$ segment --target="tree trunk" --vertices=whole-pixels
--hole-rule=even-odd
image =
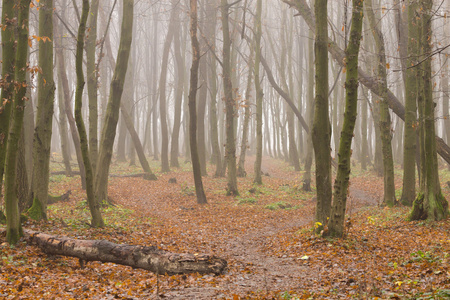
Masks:
[[[185,79],[185,62],[181,54],[181,27],[179,24],[179,15],[181,12],[179,5],[176,5],[176,7],[172,7],[177,11],[175,14],[175,23],[177,27],[175,31],[174,38],[174,51],[176,63],[176,75],[175,98],[175,106],[174,121],[171,140],[170,163],[170,167],[180,167],[178,159],[179,153],[179,139],[181,123],[181,115],[183,95],[183,86]]]
[[[89,0],[83,0],[82,13],[78,31],[76,53],[76,69],[77,83],[75,97],[75,119],[79,135],[83,160],[85,169],[87,201],[92,217],[91,225],[94,227],[102,227],[105,225],[101,214],[99,201],[96,201],[95,196],[94,185],[93,168],[90,160],[89,143],[82,115],[82,96],[85,83],[83,69],[83,59],[84,39],[86,28],[86,24],[89,13]]]
[[[244,101],[244,118],[242,130],[242,135],[240,151],[237,174],[238,177],[245,177],[247,174],[245,170],[245,161],[248,145],[249,125],[250,121],[251,91],[252,80],[253,70],[253,54],[254,52],[253,47],[250,50],[250,55],[248,63],[248,69],[247,84],[245,96]]]
[[[120,106],[121,110],[121,114],[130,135],[133,143],[135,147],[139,160],[143,169],[146,174],[143,179],[156,180],[157,178],[155,174],[152,171],[145,156],[144,150],[134,126],[132,119],[125,107],[124,103],[121,102]]]
[[[171,46],[174,34],[175,11],[173,8],[171,11],[169,25],[166,37],[163,48],[163,52],[162,57],[160,78],[159,87],[159,101],[160,114],[161,138],[161,172],[168,172],[170,171],[168,151],[169,143],[169,137],[167,120],[166,105],[166,86],[168,66],[168,60]]]
[[[315,221],[322,225],[317,227],[318,232],[323,229],[323,224],[327,224],[327,220],[330,215],[332,191],[331,184],[331,176],[330,129],[328,97],[328,46],[327,23],[327,0],[315,0],[316,29],[315,50],[315,103],[313,127],[311,132],[315,156],[316,176],[317,202],[315,217]]]
[[[132,267],[148,270],[154,273],[163,275],[165,274],[170,275],[192,273],[199,273],[203,274],[212,273],[218,275],[223,273],[227,265],[226,260],[219,258],[215,256],[202,254],[198,255],[173,253],[162,250],[154,246],[149,247],[144,246],[121,244],[117,244],[104,240],[80,240],[46,234],[29,230],[24,230],[25,234],[29,242],[36,245],[45,253],[49,255],[60,255],[79,258],[82,267],[87,262],[92,261],[109,262]]]
[[[227,185],[227,195],[237,195],[239,194],[237,186],[236,169],[236,157],[235,136],[234,129],[235,101],[233,97],[233,90],[231,78],[231,43],[229,27],[229,11],[230,5],[228,4],[228,0],[221,0],[221,13],[223,37],[223,78],[224,96],[226,115],[226,150],[225,148],[228,172],[227,177],[228,184]]]
[[[193,57],[190,76],[189,103],[189,115],[190,119],[189,126],[189,132],[191,156],[196,194],[198,204],[205,204],[207,201],[203,187],[201,169],[198,150],[197,147],[197,121],[196,98],[198,83],[198,74],[200,59],[200,48],[197,36],[198,13],[197,10],[197,0],[190,0],[190,32]]]
[[[417,109],[417,86],[418,74],[416,68],[407,68],[405,72],[405,115],[403,167],[403,184],[401,202],[404,205],[411,206],[415,198],[416,183],[415,170],[416,165],[415,162],[416,153],[417,119],[416,113]],[[416,12],[419,6],[416,1],[409,0],[407,8],[408,12],[408,20],[407,59],[407,65],[410,66],[416,63],[419,52],[418,50],[419,36]]]
[[[33,175],[32,179],[33,201],[33,205],[29,211],[30,217],[37,220],[48,219],[46,214],[49,178],[49,170],[50,152],[54,106],[54,98],[55,86],[53,78],[53,0],[41,0],[39,3],[39,36],[48,38],[46,39],[42,38],[39,43],[39,56],[38,63],[41,69],[38,75],[38,98],[36,118],[36,125],[34,134],[33,151]]]
[[[423,63],[420,72],[421,78],[419,102],[419,119],[424,123],[420,125],[421,163],[421,177],[420,191],[414,201],[410,219],[415,220],[427,219],[436,220],[442,220],[448,217],[448,203],[442,194],[439,180],[437,156],[436,150],[434,108],[433,96],[432,75],[431,58],[429,56],[432,51],[431,39],[432,35],[432,18],[434,14],[432,11],[432,0],[421,0],[419,6],[421,14],[420,23],[421,21],[420,40],[420,57],[428,57]]]
[[[86,41],[86,60],[87,82],[87,87],[89,99],[89,149],[90,157],[93,169],[95,170],[98,151],[98,99],[97,95],[98,81],[98,70],[96,69],[95,58],[95,54],[97,39],[97,24],[99,4],[99,0],[92,0],[89,15],[88,23],[89,29]]]
[[[256,100],[256,158],[254,166],[254,178],[253,182],[257,184],[262,184],[261,167],[262,159],[263,137],[262,128],[263,122],[262,118],[263,102],[263,91],[260,84],[260,73],[261,51],[261,44],[262,30],[261,26],[262,4],[262,0],[257,0],[257,7],[255,23],[255,52],[254,75],[255,86]]]
[[[72,107],[70,92],[69,88],[69,84],[66,72],[65,59],[63,51],[63,45],[61,39],[55,39],[56,62],[57,64],[58,79],[61,80],[61,83],[64,96],[64,112],[67,118],[69,125],[71,134],[75,149],[78,164],[81,176],[82,188],[86,190],[86,185],[85,170],[84,163],[82,158],[80,142],[77,129],[71,107]],[[59,34],[62,36],[62,32],[60,30]]]
[[[6,155],[5,172],[5,199],[7,226],[7,240],[9,244],[13,245],[17,243],[22,233],[22,228],[20,222],[20,214],[16,189],[16,167],[18,155],[19,140],[22,135],[23,121],[26,102],[27,83],[26,79],[28,55],[28,36],[29,14],[30,0],[20,0],[19,7],[18,26],[17,48],[15,58],[15,72],[14,77],[16,81],[16,92],[14,101],[13,122],[9,132]]]
[[[311,128],[313,124],[314,108],[314,89],[315,85],[314,81],[315,77],[314,62],[314,49],[313,34],[311,30],[309,34],[308,47],[308,74],[307,103],[307,109],[308,123]],[[312,138],[311,134],[307,134],[306,143],[306,147],[305,166],[304,168],[305,172],[303,178],[303,182],[302,191],[311,191],[311,171],[313,159],[313,149]]]
[[[396,204],[395,193],[394,174],[394,170],[391,141],[392,137],[391,132],[391,123],[389,111],[388,101],[387,99],[388,95],[385,48],[384,43],[384,38],[380,28],[380,22],[381,18],[378,15],[376,18],[372,6],[372,0],[366,0],[367,14],[368,18],[375,42],[376,48],[376,53],[378,53],[378,62],[377,73],[379,83],[378,88],[380,89],[377,94],[381,95],[381,101],[379,102],[380,114],[380,130],[382,146],[384,173],[384,195],[383,204],[385,205],[392,206]]]
[[[338,163],[338,167],[334,187],[334,196],[330,219],[328,225],[329,233],[331,236],[342,237],[344,233],[345,215],[348,191],[351,165],[351,147],[354,131],[357,114],[358,100],[358,58],[361,38],[363,14],[363,1],[359,0],[352,0],[353,8],[350,35],[350,39],[346,51],[346,64],[347,68],[345,85],[346,91],[344,121],[339,144]]]
[[[3,27],[1,32],[2,42],[2,82],[0,108],[0,195],[3,185],[3,179],[6,155],[11,113],[14,88],[15,56],[15,35],[16,25],[14,21],[15,16],[14,11],[15,4],[14,1],[8,0],[3,0],[2,9],[2,23]]]
[[[101,202],[107,199],[107,190],[109,169],[111,161],[114,142],[119,114],[120,105],[128,62],[130,52],[132,37],[134,0],[123,0],[123,18],[117,60],[111,84],[109,97],[105,119],[101,137],[101,140],[95,178],[95,190],[97,201]]]

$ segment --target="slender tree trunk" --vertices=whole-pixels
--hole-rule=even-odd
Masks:
[[[231,78],[231,41],[229,27],[229,11],[230,5],[228,4],[228,0],[221,0],[221,13],[223,37],[223,78],[224,96],[226,115],[226,158],[228,171],[227,176],[227,195],[237,195],[239,194],[237,186],[236,169],[236,158],[235,135],[234,129],[235,101],[233,97],[233,90]]]
[[[1,90],[0,113],[0,195],[3,184],[3,179],[6,155],[11,113],[14,88],[15,56],[16,47],[15,30],[17,25],[14,23],[15,14],[14,10],[15,2],[10,0],[3,0],[2,9],[2,27],[1,33],[2,41],[2,83]]]
[[[82,115],[82,96],[85,83],[83,69],[83,59],[84,39],[86,28],[86,24],[89,13],[89,0],[83,0],[82,13],[78,30],[76,54],[76,66],[77,84],[75,98],[75,119],[79,135],[83,160],[85,167],[87,201],[92,216],[91,225],[94,227],[102,227],[105,225],[101,214],[99,201],[96,201],[95,196],[94,185],[93,168],[90,160],[89,143]]]
[[[210,52],[208,55],[210,68],[209,71],[209,78],[208,78],[210,94],[210,109],[209,113],[211,142],[212,146],[212,161],[216,166],[215,177],[223,176],[222,169],[222,156],[219,143],[219,137],[217,113],[217,65],[215,56]],[[216,48],[215,35],[216,35],[215,31],[217,22],[217,8],[209,1],[207,1],[207,19],[211,33],[209,42],[213,50]]]
[[[253,49],[251,47],[249,60],[248,64],[248,68],[247,85],[244,103],[244,118],[242,130],[242,137],[240,150],[240,154],[238,164],[237,177],[245,177],[247,174],[245,170],[245,161],[248,145],[248,140],[249,128],[251,109],[250,110],[251,104],[250,100],[251,96],[251,90],[253,70]]]
[[[103,200],[107,200],[107,190],[109,169],[112,156],[112,152],[116,131],[119,114],[120,105],[128,62],[131,46],[132,36],[134,0],[123,0],[123,17],[118,54],[114,74],[112,79],[108,103],[104,124],[102,132],[97,166],[95,178],[95,191],[97,200],[100,204]]]
[[[190,0],[190,32],[192,48],[193,58],[190,76],[189,103],[189,115],[190,119],[189,128],[190,145],[194,179],[197,199],[197,204],[205,204],[207,201],[204,191],[202,182],[200,161],[197,146],[197,138],[196,133],[197,129],[196,102],[196,98],[198,82],[198,74],[200,59],[200,48],[197,36],[198,13],[197,10],[197,0]]]
[[[80,172],[82,184],[82,188],[86,190],[86,183],[84,162],[83,161],[81,151],[80,141],[73,113],[71,108],[72,106],[68,80],[66,72],[65,59],[63,51],[63,45],[61,39],[55,39],[55,45],[58,79],[61,80],[61,84],[64,97],[64,112],[69,124],[71,134],[75,149],[76,155],[77,160]],[[60,36],[62,36],[62,32],[59,32]]]
[[[46,219],[47,201],[48,193],[50,152],[54,106],[54,99],[55,85],[53,79],[53,0],[41,0],[39,3],[39,36],[49,38],[43,39],[39,42],[39,57],[38,61],[41,71],[38,76],[38,98],[36,118],[36,125],[34,134],[33,151],[33,176],[32,181],[33,189],[33,205],[30,209],[29,213],[30,217],[37,220]]]
[[[358,99],[358,58],[361,38],[363,14],[363,0],[353,0],[352,23],[350,33],[350,39],[346,51],[346,65],[347,67],[345,88],[346,92],[344,120],[339,146],[338,161],[338,168],[334,186],[334,196],[330,219],[328,224],[329,234],[332,236],[342,237],[344,233],[345,215],[351,165],[351,147],[357,115]]]
[[[5,169],[5,200],[7,224],[7,240],[9,244],[13,245],[17,243],[23,234],[20,219],[19,203],[16,192],[16,167],[18,156],[19,141],[22,135],[23,121],[26,102],[27,82],[26,78],[28,55],[28,34],[29,14],[30,0],[20,0],[18,8],[19,13],[17,27],[18,32],[17,43],[17,48],[15,56],[15,73],[14,77],[17,83],[14,101],[13,122],[9,132],[7,147]]]
[[[416,179],[415,172],[416,143],[417,133],[417,117],[416,113],[417,109],[417,96],[418,92],[417,88],[418,78],[417,68],[409,68],[405,70],[405,118],[403,160],[403,184],[401,202],[404,205],[411,206],[415,198]],[[407,7],[408,13],[408,29],[407,52],[407,65],[410,66],[416,63],[419,52],[419,41],[418,22],[416,12],[419,6],[417,1],[410,0]]]
[[[379,21],[381,17],[375,17],[372,5],[372,0],[366,0],[367,14],[374,38],[378,55],[378,65],[377,72],[380,83],[379,88],[382,89],[378,92],[381,96],[381,100],[379,104],[380,110],[380,131],[381,135],[383,159],[384,173],[384,195],[383,204],[385,205],[392,206],[396,204],[395,194],[394,173],[391,139],[392,139],[391,130],[391,123],[387,98],[388,92],[387,85],[386,62],[384,40],[383,35],[379,27],[380,25]]]
[[[328,51],[327,18],[327,0],[315,0],[316,29],[315,48],[315,101],[314,118],[312,132],[312,138],[315,155],[316,177],[317,203],[315,217],[315,221],[323,225],[318,226],[316,230],[320,231],[330,215],[332,191],[331,184],[331,178],[330,129],[328,97]]]
[[[183,93],[183,89],[185,69],[184,64],[185,62],[181,54],[181,45],[180,41],[181,35],[181,26],[179,25],[180,21],[179,17],[178,17],[181,11],[179,6],[177,2],[176,7],[171,8],[176,10],[175,17],[175,24],[177,27],[174,34],[174,51],[176,63],[176,75],[175,98],[175,106],[174,121],[171,140],[170,163],[170,167],[180,167],[178,159],[179,153],[179,139],[181,123],[181,116]]]
[[[311,30],[309,34],[308,49],[308,74],[307,103],[307,109],[308,123],[311,128],[313,126],[314,106],[314,89],[315,85],[314,78],[315,80],[314,60],[314,50],[313,33]],[[309,133],[307,136],[306,144],[305,171],[303,178],[303,182],[302,191],[311,191],[311,171],[313,159],[313,148],[312,137]]]
[[[168,61],[169,55],[174,33],[175,10],[173,8],[171,11],[168,32],[164,43],[163,50],[161,66],[160,80],[159,89],[159,97],[160,101],[159,103],[160,115],[161,137],[162,137],[161,144],[161,168],[162,172],[168,172],[170,171],[168,151],[169,143],[167,118],[166,107],[166,86],[168,66]]]
[[[361,167],[364,171],[365,170],[367,169],[367,165],[370,164],[370,160],[368,146],[368,141],[367,124],[368,124],[367,120],[368,116],[367,106],[367,102],[364,98],[361,102]]]
[[[97,95],[98,83],[98,70],[96,69],[95,58],[95,54],[97,38],[97,24],[99,4],[99,0],[92,0],[90,9],[88,22],[89,30],[86,42],[86,60],[87,82],[87,87],[89,99],[89,151],[93,169],[95,170],[98,151],[98,99]]]
[[[262,184],[261,168],[262,158],[263,139],[262,124],[263,96],[263,91],[260,84],[260,72],[261,50],[261,44],[262,30],[261,26],[262,4],[262,0],[257,0],[257,7],[255,23],[255,52],[254,75],[255,84],[256,102],[256,158],[254,166],[254,183],[258,184]]]

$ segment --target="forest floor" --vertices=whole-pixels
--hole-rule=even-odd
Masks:
[[[105,239],[111,242],[155,246],[173,252],[213,254],[228,260],[228,269],[220,276],[194,274],[167,276],[157,276],[148,271],[107,263],[92,262],[82,269],[77,259],[43,254],[38,248],[22,242],[11,248],[5,241],[5,236],[0,236],[0,299],[253,299],[361,299],[370,298],[393,299],[444,299],[450,297],[450,221],[436,222],[407,222],[409,209],[404,207],[382,208],[378,207],[383,191],[383,180],[371,171],[353,169],[347,211],[346,237],[342,239],[321,238],[312,232],[316,193],[301,191],[303,172],[296,172],[283,161],[267,158],[263,160],[263,185],[255,187],[252,183],[253,158],[249,157],[246,169],[249,175],[238,179],[240,197],[225,196],[226,178],[203,177],[208,204],[200,206],[196,204],[189,162],[169,173],[158,174],[158,181],[147,181],[141,178],[110,177],[109,194],[116,205],[105,207],[103,213],[107,227],[99,229],[91,228],[88,224],[90,217],[79,177],[51,176],[51,193],[57,195],[71,190],[70,201],[49,206],[48,223],[27,221],[24,228],[82,239]],[[117,163],[113,166],[112,174],[123,175],[141,172],[139,168]],[[443,192],[450,200],[450,188],[443,183]],[[397,173],[397,189],[401,192],[401,173]],[[442,182],[446,181],[450,174],[443,170]],[[177,183],[168,183],[170,178],[176,178]],[[59,164],[54,164],[53,170],[61,168]],[[214,174],[213,165],[207,173]]]

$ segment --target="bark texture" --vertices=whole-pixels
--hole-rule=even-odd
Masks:
[[[207,202],[203,187],[201,169],[199,155],[197,147],[197,120],[196,99],[198,83],[198,75],[200,59],[200,48],[197,36],[198,15],[197,8],[197,0],[190,0],[190,32],[193,56],[192,65],[190,75],[190,83],[188,103],[189,107],[189,138],[193,171],[195,187],[197,199],[197,203],[204,204]]]
[[[133,20],[134,0],[123,0],[123,16],[120,42],[116,64],[110,90],[105,119],[102,131],[98,160],[98,167],[96,168],[95,183],[96,200],[100,202],[107,199],[107,191],[108,177],[117,125],[119,115],[120,105],[128,62],[131,46],[132,36]]]
[[[93,261],[109,262],[132,267],[148,270],[154,273],[163,275],[164,274],[170,275],[192,273],[199,273],[204,274],[211,273],[219,275],[223,273],[228,263],[223,259],[210,255],[179,254],[165,251],[153,246],[149,247],[145,246],[122,244],[117,244],[104,240],[80,240],[46,234],[29,230],[24,230],[28,241],[36,245],[45,253],[51,255],[61,255],[79,258],[82,265],[86,262]]]
[[[342,237],[344,233],[345,215],[351,165],[351,148],[357,114],[358,94],[358,60],[362,29],[363,11],[363,0],[353,0],[352,24],[351,26],[349,43],[346,50],[346,60],[347,64],[346,81],[345,85],[346,91],[344,121],[339,144],[338,161],[338,167],[334,187],[334,196],[330,219],[328,224],[329,234],[333,236]]]

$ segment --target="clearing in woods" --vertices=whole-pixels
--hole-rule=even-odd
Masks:
[[[284,162],[265,157],[263,161],[263,186],[252,185],[253,156],[247,162],[248,177],[238,179],[240,197],[225,196],[226,178],[203,177],[208,204],[199,207],[196,203],[189,163],[171,172],[159,175],[156,182],[133,177],[110,177],[109,195],[116,206],[104,207],[103,212],[107,226],[101,230],[88,227],[89,214],[84,193],[80,188],[79,177],[69,178],[59,175],[52,176],[51,192],[56,195],[71,190],[70,201],[49,206],[49,223],[34,223],[28,220],[24,227],[38,231],[82,239],[105,239],[112,242],[156,246],[167,251],[214,254],[228,260],[228,269],[220,276],[192,274],[168,276],[157,276],[147,271],[108,263],[91,262],[81,269],[76,258],[50,257],[23,242],[12,248],[7,245],[4,235],[0,237],[0,298],[11,299],[159,299],[288,299],[329,298],[333,299],[379,297],[439,299],[450,295],[449,258],[450,253],[449,222],[406,222],[408,208],[383,209],[378,207],[383,191],[382,180],[369,171],[353,170],[347,211],[348,215],[346,239],[324,239],[312,234],[315,192],[301,192],[303,172],[295,172]],[[116,176],[140,172],[139,168],[116,164],[112,171]],[[176,178],[176,183],[169,183],[170,178]],[[209,166],[209,174],[213,174],[213,166]],[[449,188],[445,187],[444,192],[448,197]]]

